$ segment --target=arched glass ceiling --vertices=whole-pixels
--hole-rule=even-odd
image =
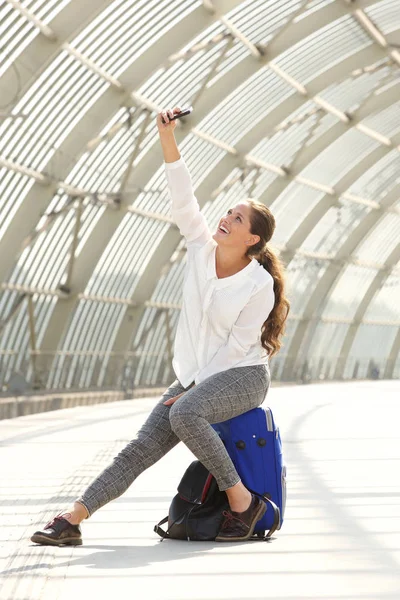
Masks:
[[[278,223],[273,245],[287,266],[288,293],[292,308],[282,351],[271,362],[275,378],[292,379],[310,368],[315,377],[353,377],[356,361],[361,361],[357,377],[367,374],[371,357],[378,361],[385,376],[399,376],[399,186],[400,110],[399,102],[400,22],[397,0],[322,1],[206,0],[172,2],[123,0],[84,3],[43,1],[21,3],[9,0],[0,9],[0,32],[5,43],[0,67],[1,118],[0,125],[0,270],[2,285],[0,301],[0,384],[4,386],[12,373],[20,369],[36,386],[78,388],[168,383],[171,377],[171,346],[179,314],[186,248],[170,217],[168,196],[154,117],[161,106],[192,103],[194,114],[176,129],[181,148],[191,171],[197,198],[212,229],[230,203],[252,196],[270,206]],[[372,354],[365,354],[365,340],[379,339]]]

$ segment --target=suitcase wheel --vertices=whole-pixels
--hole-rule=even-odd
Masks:
[[[263,531],[258,531],[256,534],[258,538],[264,538],[265,536],[265,530]]]

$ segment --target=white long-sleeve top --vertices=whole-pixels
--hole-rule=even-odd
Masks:
[[[218,279],[216,272],[216,250],[217,246],[194,194],[190,175],[182,157],[174,163],[165,163],[166,174],[171,197],[171,216],[186,239],[187,257],[183,287],[183,301],[174,342],[173,370],[183,386],[188,387],[193,381],[197,384],[214,374],[235,367],[268,364],[268,355],[261,343],[261,328],[274,306],[273,278],[255,258],[244,268],[234,275]]]

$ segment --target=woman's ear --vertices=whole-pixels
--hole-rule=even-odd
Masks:
[[[257,244],[260,240],[261,238],[259,236],[255,235],[252,239],[247,241],[246,243],[249,245],[249,244],[253,245]]]

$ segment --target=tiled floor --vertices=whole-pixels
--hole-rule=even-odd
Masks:
[[[0,422],[0,564],[2,571],[0,600],[140,599],[163,600],[237,600],[272,599],[377,600],[400,600],[400,381],[338,383],[270,388],[266,401],[280,426],[288,472],[288,495],[284,525],[271,542],[223,543],[163,541],[153,531],[154,525],[165,516],[183,471],[194,457],[182,443],[137,480],[124,496],[106,506],[83,524],[84,545],[76,548],[37,547],[28,540],[32,532],[69,504],[134,434],[156,401],[148,398],[39,414]]]

